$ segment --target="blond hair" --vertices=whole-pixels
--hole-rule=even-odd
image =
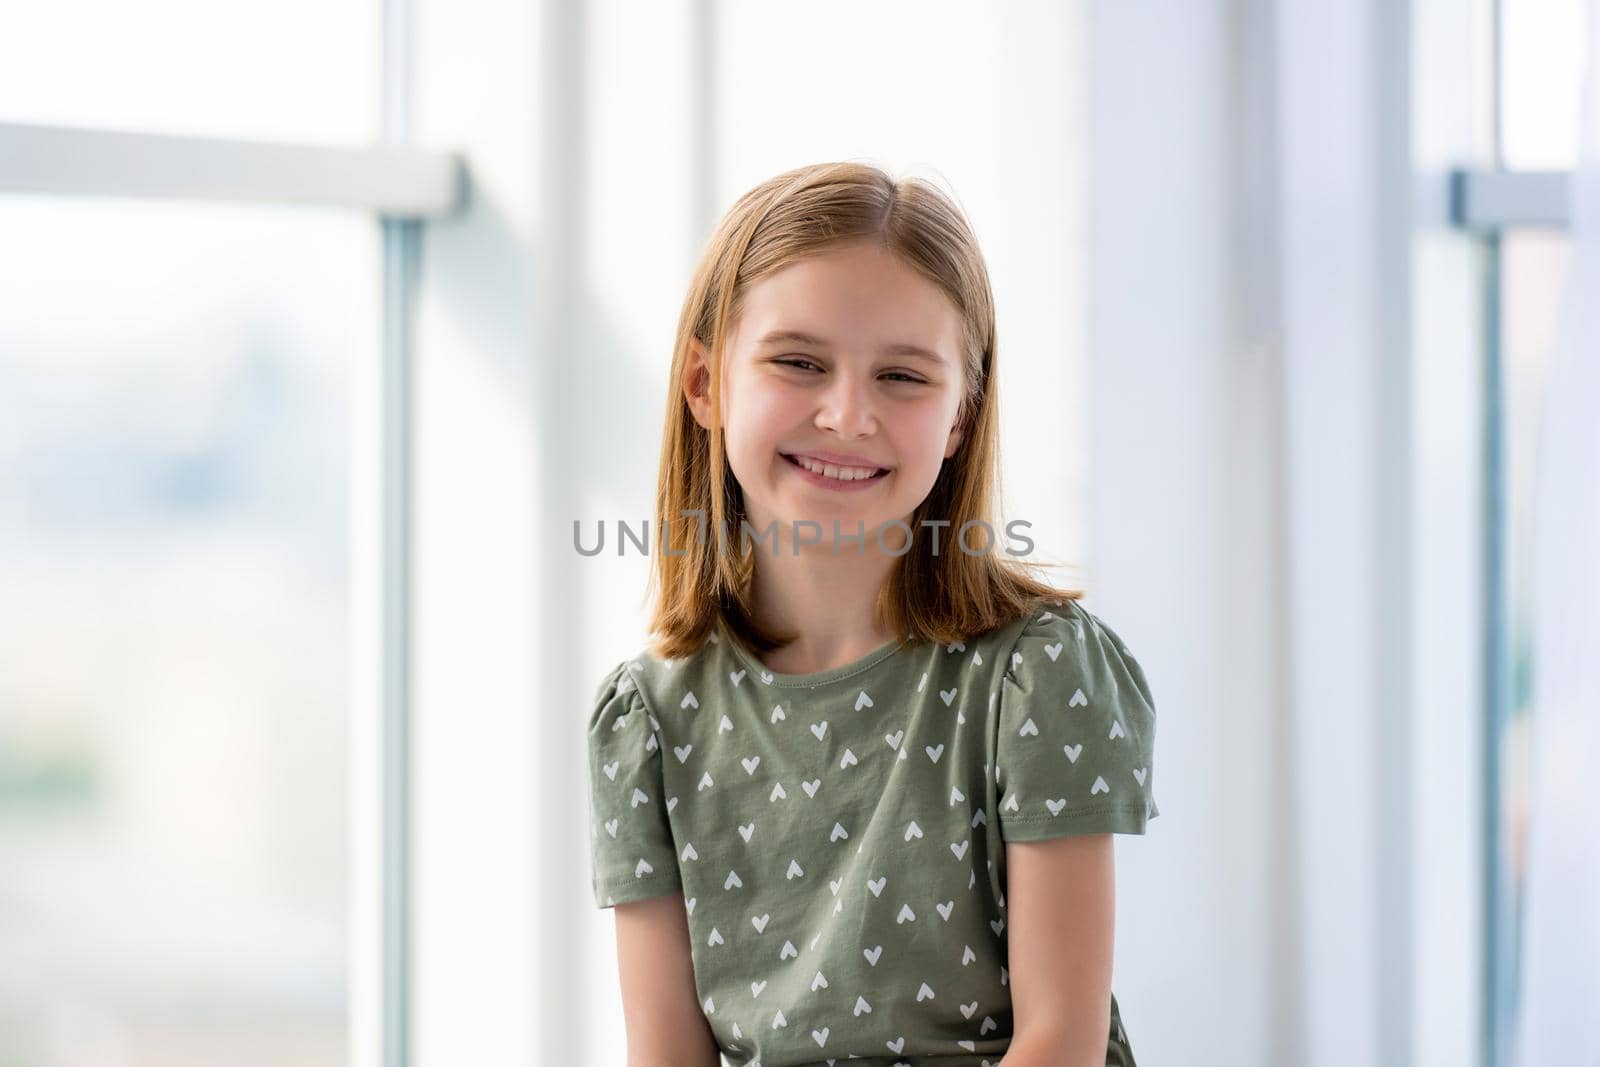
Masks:
[[[723,531],[742,546],[743,494],[725,459],[720,397],[726,343],[751,285],[791,264],[848,242],[871,241],[892,252],[948,295],[962,317],[964,390],[958,416],[964,438],[911,518],[912,541],[880,591],[875,609],[880,627],[905,637],[947,644],[988,631],[1049,602],[1079,599],[1083,590],[1054,588],[1029,574],[1029,568],[1053,565],[951,549],[942,538],[937,556],[928,547],[932,535],[919,521],[930,516],[947,522],[951,539],[970,520],[996,525],[993,516],[1000,489],[995,314],[988,273],[974,236],[959,208],[935,186],[914,177],[896,181],[876,167],[855,162],[813,164],[778,174],[743,194],[720,220],[697,265],[680,315],[673,351],[656,498],[651,588],[657,593],[650,619],[652,653],[678,659],[699,648],[720,618],[758,653],[781,647],[797,635],[767,631],[755,621],[750,598],[756,551],[730,553],[715,532]],[[703,428],[695,419],[683,391],[684,373],[696,338],[706,348],[713,428]]]

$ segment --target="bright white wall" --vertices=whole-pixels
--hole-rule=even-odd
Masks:
[[[1272,955],[1282,928],[1281,790],[1281,549],[1276,367],[1279,351],[1272,289],[1271,217],[1238,201],[1244,181],[1270,206],[1272,172],[1262,172],[1267,115],[1243,127],[1270,58],[1270,40],[1247,37],[1223,0],[1196,0],[1187,4],[1091,4],[1089,185],[1091,240],[1088,260],[1091,538],[1106,615],[1142,657],[1157,706],[1157,796],[1163,812],[1146,839],[1119,839],[1116,989],[1141,1064],[1261,1064],[1294,1062],[1268,1053],[1283,967]]]
[[[550,368],[557,292],[564,211],[552,209],[564,178],[563,127],[543,106],[561,96],[560,27],[542,23],[538,5],[490,0],[427,1],[416,7],[414,134],[419,143],[463,151],[472,174],[469,211],[460,219],[427,227],[423,242],[415,341],[413,603],[413,914],[412,1063],[422,1066],[468,1063],[537,1064],[572,1001],[558,971],[539,961],[562,958],[544,871],[558,863],[550,840],[536,834],[534,813],[561,804],[563,770],[546,737],[566,651],[545,603],[560,602],[559,580],[542,561],[552,556],[560,473],[545,432],[549,410],[558,406],[560,365]]]
[[[1412,737],[1403,794],[1413,815],[1407,850],[1408,885],[1399,888],[1407,908],[1410,1032],[1400,1049],[1403,1062],[1428,1067],[1483,1062],[1482,1003],[1485,978],[1484,706],[1481,667],[1485,611],[1483,435],[1485,326],[1477,311],[1485,298],[1482,250],[1474,240],[1449,226],[1445,178],[1450,167],[1492,167],[1491,0],[1430,0],[1412,3],[1409,164],[1411,182],[1408,279],[1412,313],[1409,327],[1410,467],[1406,587],[1411,597],[1408,648],[1412,657],[1407,696]]]

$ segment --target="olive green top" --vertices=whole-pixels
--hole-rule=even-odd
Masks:
[[[1013,1031],[1007,971],[1005,843],[1088,833],[1140,834],[1158,813],[1151,782],[1155,713],[1143,670],[1109,626],[1070,599],[955,645],[899,640],[839,668],[797,676],[767,671],[724,623],[688,658],[665,662],[644,653],[611,669],[596,693],[588,730],[593,894],[599,908],[683,891],[696,987],[705,1017],[731,1065],[809,1067],[854,1057],[859,1066],[992,1067],[1006,1051]]]

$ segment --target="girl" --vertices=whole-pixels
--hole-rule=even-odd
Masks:
[[[1157,812],[1151,781],[1155,711],[1143,671],[1113,630],[1077,603],[1083,592],[1044,585],[994,551],[998,413],[994,305],[983,259],[962,213],[933,186],[850,162],[787,171],[744,194],[721,221],[700,262],[678,324],[658,485],[650,649],[613,667],[598,688],[588,729],[594,900],[614,911],[630,1064],[813,1067],[848,1059],[865,1067],[1135,1064],[1112,991],[1113,833],[1141,834]]]

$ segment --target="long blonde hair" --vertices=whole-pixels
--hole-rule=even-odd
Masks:
[[[1081,598],[1082,589],[1056,589],[1028,574],[1029,568],[1054,566],[941,546],[935,556],[923,518],[947,519],[950,539],[969,521],[980,520],[995,528],[995,505],[1000,490],[997,395],[992,387],[997,363],[994,305],[987,270],[974,236],[961,211],[939,189],[913,176],[897,182],[877,167],[851,161],[809,165],[778,174],[743,194],[720,220],[699,261],[680,315],[673,352],[656,497],[652,587],[657,593],[650,619],[652,653],[678,659],[699,648],[719,618],[759,653],[784,645],[797,636],[764,630],[754,619],[750,594],[757,550],[726,552],[721,530],[738,546],[744,513],[742,490],[725,461],[720,397],[725,344],[751,284],[793,263],[847,242],[876,241],[945,292],[962,315],[964,390],[958,418],[966,430],[954,456],[947,458],[929,494],[911,516],[912,541],[880,591],[875,612],[880,626],[901,636],[947,644],[987,631],[1047,603]],[[683,392],[684,373],[696,338],[707,350],[713,429],[699,426]]]

